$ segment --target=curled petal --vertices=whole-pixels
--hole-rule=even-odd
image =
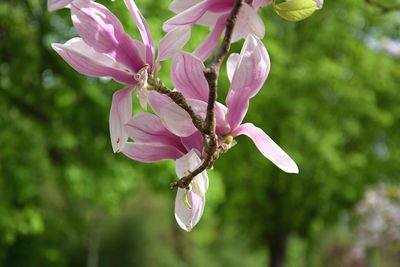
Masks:
[[[157,62],[163,61],[169,58],[170,58],[176,54],[182,49],[189,39],[190,37],[191,32],[191,28],[186,26],[181,26],[183,27],[177,27],[168,32],[161,40],[158,47],[158,57]]]
[[[260,17],[257,13],[257,9],[252,7],[247,4],[243,4],[237,19],[237,23],[235,26],[232,37],[232,42],[235,42],[243,38],[245,38],[250,34],[254,35],[262,39],[265,34],[265,28],[264,23]]]
[[[254,143],[262,154],[278,167],[284,171],[288,173],[298,173],[299,171],[298,167],[292,158],[274,142],[263,130],[257,127],[250,123],[246,123],[241,125],[231,133],[235,137],[241,135],[245,135],[249,137]]]
[[[253,2],[252,6],[256,8],[258,8],[269,5],[274,1],[272,0],[253,0]]]
[[[54,11],[65,7],[70,4],[73,0],[47,0],[48,10],[50,11]]]
[[[149,143],[162,144],[174,146],[178,148],[183,151],[185,150],[180,141],[179,137],[175,136],[164,127],[160,119],[155,115],[146,112],[142,112],[137,114],[129,120],[125,126],[125,130],[129,137],[133,138],[136,141],[142,143]]]
[[[86,75],[94,77],[111,77],[118,82],[125,84],[133,84],[137,81],[133,78],[134,73],[123,65],[118,62],[115,58],[109,55],[100,53],[96,51],[85,43],[81,38],[74,38],[63,44],[58,44],[56,43],[52,44],[52,48],[72,67],[79,72]]]
[[[125,3],[138,27],[140,33],[143,41],[146,47],[146,63],[150,65],[152,65],[154,61],[155,50],[153,41],[152,39],[150,30],[147,22],[143,16],[133,0],[124,0]]]
[[[109,123],[112,146],[114,153],[121,152],[126,144],[128,140],[128,136],[125,130],[125,125],[130,119],[132,115],[132,99],[131,95],[132,91],[132,88],[127,88],[125,89],[119,90],[114,93],[112,100]]]
[[[145,63],[142,60],[141,49],[129,36],[125,34],[124,30],[118,18],[111,13],[108,9],[100,4],[91,1],[83,0],[74,0],[71,4],[71,12],[72,20],[76,29],[84,41],[98,52],[113,55],[118,61],[136,72],[143,67]]]
[[[190,136],[196,132],[197,130],[187,112],[173,102],[166,105],[161,109],[160,113],[160,117],[163,123],[167,129],[176,135],[182,137],[186,137]],[[222,133],[229,132],[230,128],[225,119],[225,114],[222,108],[221,109],[218,104],[215,109],[216,123],[216,128],[217,132]],[[187,102],[195,113],[204,118],[207,110],[207,103],[199,100],[191,99],[187,99]]]
[[[204,75],[205,66],[198,58],[190,54],[186,53],[180,53],[175,59],[172,66],[172,79],[175,85],[177,90],[181,92],[186,98],[191,98],[200,100],[207,101],[208,97],[208,92],[209,90],[207,81]]]
[[[185,189],[178,188],[175,204],[175,218],[179,226],[184,230],[190,232],[196,224],[199,222],[203,213],[205,205],[205,196],[201,197],[197,195],[197,194],[193,192],[189,192]]]
[[[132,142],[128,142],[122,149],[122,153],[126,156],[134,160],[142,162],[157,162],[163,160],[175,160],[181,157],[184,154],[174,146],[162,144]]]
[[[228,107],[227,120],[232,129],[236,128],[242,121],[248,109],[250,99],[258,93],[265,81],[268,75],[270,67],[270,60],[266,49],[258,37],[250,35],[247,38],[243,47],[233,76],[231,86],[226,101]]]

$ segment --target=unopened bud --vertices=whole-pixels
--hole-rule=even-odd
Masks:
[[[313,14],[316,10],[321,8],[324,0],[287,0],[287,1],[277,4],[274,3],[274,8],[277,14],[283,18],[289,21],[299,21],[305,19]]]

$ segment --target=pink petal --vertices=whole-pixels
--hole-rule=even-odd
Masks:
[[[298,173],[299,171],[298,167],[291,157],[279,147],[263,130],[257,127],[250,123],[246,123],[241,125],[231,133],[235,137],[241,135],[245,135],[249,137],[254,143],[262,154],[278,167],[284,171],[288,173]]]
[[[253,0],[253,4],[252,5],[254,8],[258,8],[263,7],[269,5],[274,1],[272,0]]]
[[[186,10],[204,0],[175,0],[169,5],[168,9],[176,13],[180,13],[185,10]]]
[[[155,115],[146,112],[142,112],[137,114],[129,120],[125,126],[125,130],[129,137],[133,138],[136,142],[145,143],[149,143],[169,145],[174,146],[183,151],[187,151],[182,145],[179,137],[175,136],[164,127],[160,119]]]
[[[187,112],[180,107],[176,104],[172,102],[172,103],[166,105],[161,109],[160,113],[160,117],[163,123],[168,130],[174,134],[181,137],[186,137],[190,136],[196,132],[197,130]],[[229,126],[226,122],[225,118],[225,114],[222,109],[217,105],[215,109],[217,132],[224,133],[229,132],[230,130]],[[194,112],[200,116],[204,119],[207,109],[207,103],[200,100],[191,99],[187,99],[188,104],[190,105]]]
[[[124,0],[125,3],[138,27],[140,33],[143,41],[146,47],[146,63],[150,65],[154,64],[154,60],[155,50],[149,27],[147,22],[143,16],[133,0]]]
[[[160,117],[161,115],[160,113],[162,108],[166,105],[172,102],[172,100],[167,96],[154,91],[149,91],[148,97],[148,101],[155,114]]]
[[[187,53],[180,53],[174,60],[172,67],[172,80],[176,86],[177,90],[181,92],[186,98],[191,98],[206,101],[208,100],[208,83],[204,75],[205,66],[199,59],[192,55]]]
[[[81,38],[74,38],[63,44],[58,44],[56,43],[52,44],[52,48],[71,66],[80,73],[94,77],[110,77],[119,82],[125,84],[132,84],[137,83],[133,77],[134,73],[122,64],[119,63],[116,59],[109,55],[100,53],[96,51],[85,43]]]
[[[203,61],[207,60],[218,44],[218,42],[225,29],[225,22],[227,17],[225,16],[221,16],[213,27],[212,30],[208,36],[202,43],[194,52],[193,55],[197,56],[199,58]]]
[[[203,151],[203,139],[201,134],[199,133],[201,132],[196,131],[195,133],[190,136],[186,137],[181,137],[181,142],[187,151],[189,151],[193,149],[197,150],[200,153],[204,152]]]
[[[114,153],[121,152],[126,144],[128,140],[128,136],[125,130],[125,125],[130,119],[132,115],[132,99],[131,95],[133,88],[127,88],[125,89],[119,90],[114,93],[112,100],[109,123],[110,129],[110,134],[112,145]]]
[[[228,109],[228,112],[226,116],[228,122],[232,129],[236,128],[242,121],[248,109],[250,99],[258,93],[265,81],[268,75],[270,67],[270,60],[266,49],[260,40],[256,36],[249,35],[246,39],[240,55],[239,63],[237,65],[233,76],[231,86],[226,101]]]
[[[174,29],[168,32],[161,40],[158,47],[158,57],[157,62],[163,61],[169,58],[170,58],[176,54],[182,49],[189,39],[190,37],[191,32],[191,28],[189,27],[184,26],[182,27],[177,27]]]
[[[207,10],[209,6],[209,4],[207,0],[203,1],[202,1],[188,9],[180,13],[174,17],[165,22],[163,26],[163,30],[165,31],[169,31],[173,29],[174,27],[179,26],[191,25],[193,24],[203,16]]]
[[[239,14],[237,20],[232,37],[232,42],[235,42],[243,38],[245,38],[250,34],[254,35],[262,39],[265,34],[265,28],[264,23],[260,17],[257,13],[257,9],[252,7],[247,4],[243,4]]]
[[[98,52],[111,54],[120,62],[131,69],[136,72],[144,66],[140,49],[132,39],[127,35],[126,35],[122,26],[117,17],[116,17],[105,7],[95,2],[84,0],[74,0],[71,4],[71,10],[72,20],[76,29],[84,41]]]
[[[163,160],[175,160],[181,157],[184,154],[180,150],[173,146],[162,144],[155,144],[151,143],[127,142],[121,152],[126,156],[134,160],[142,162],[157,162]]]
[[[196,193],[192,192],[188,192],[184,189],[179,188],[177,192],[175,203],[175,218],[179,226],[184,230],[189,232],[197,225],[201,218],[204,211],[205,203],[205,197],[199,197]],[[184,202],[185,194],[187,194],[187,200],[192,208],[187,207]]]
[[[227,61],[227,73],[229,81],[232,82],[233,76],[235,72],[235,71],[240,59],[240,55],[236,53],[232,53],[229,57]]]
[[[48,10],[50,11],[54,11],[65,7],[70,4],[73,0],[47,0]]]

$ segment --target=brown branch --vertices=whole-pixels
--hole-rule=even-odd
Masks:
[[[205,124],[202,118],[194,112],[190,105],[187,102],[184,96],[180,92],[169,89],[160,79],[149,76],[148,83],[148,85],[151,87],[148,89],[156,91],[159,93],[164,94],[171,98],[174,102],[188,113],[191,118],[194,125],[200,132],[204,132],[203,131],[205,127]]]
[[[213,60],[204,72],[205,77],[209,85],[209,93],[206,117],[205,120],[205,126],[202,132],[203,134],[203,140],[205,149],[206,157],[201,165],[188,175],[171,184],[171,188],[188,188],[192,180],[199,174],[208,168],[211,168],[215,159],[219,157],[218,150],[218,146],[217,137],[215,131],[216,126],[215,123],[215,105],[217,97],[217,84],[221,65],[231,46],[231,40],[235,24],[240,10],[243,4],[243,0],[235,0],[233,8],[226,22],[226,28],[223,41],[216,54]]]
[[[366,3],[379,9],[383,13],[388,13],[393,11],[400,10],[400,4],[395,4],[391,5],[380,3],[379,1],[375,0],[365,0]]]

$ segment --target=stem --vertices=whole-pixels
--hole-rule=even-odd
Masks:
[[[206,117],[204,123],[205,124],[203,130],[202,129],[206,157],[202,164],[192,172],[190,174],[171,184],[171,188],[188,188],[193,178],[208,168],[211,168],[215,159],[219,156],[218,149],[217,139],[215,131],[216,126],[215,123],[215,103],[217,98],[218,80],[221,65],[231,46],[231,40],[235,24],[236,24],[238,14],[243,4],[243,0],[235,0],[233,8],[226,22],[226,28],[223,41],[213,60],[204,72],[205,77],[209,85],[209,93]]]

